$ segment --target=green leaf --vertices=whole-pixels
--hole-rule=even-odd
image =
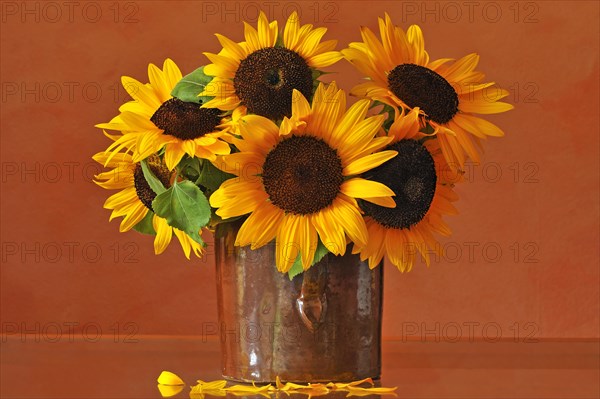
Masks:
[[[148,165],[147,166],[146,160],[142,160],[141,163],[143,174],[151,189],[158,195],[165,192],[166,190],[164,186],[160,180],[156,177]]]
[[[278,48],[285,47],[283,39],[283,35],[278,35],[276,42],[274,47]]]
[[[189,180],[196,182],[196,184],[200,176],[201,168],[201,162],[199,158],[186,156],[180,161],[177,167],[181,175]]]
[[[295,276],[296,276],[304,271],[302,265],[301,254],[299,253],[292,267],[288,272],[288,276],[291,281]],[[311,266],[312,266],[322,260],[322,259],[329,251],[321,241],[319,240]]]
[[[223,171],[215,167],[210,161],[206,160],[202,160],[202,164],[199,179],[198,177],[197,183],[205,187],[212,192],[216,191],[221,185],[225,181],[231,178],[235,178],[236,176]]]
[[[323,82],[319,80],[321,76],[331,74],[334,72],[327,72],[316,69],[311,69],[313,84],[313,93],[314,93],[319,85],[319,84]]]
[[[171,95],[185,102],[191,102],[201,104],[211,100],[215,97],[204,96],[200,97],[198,96],[212,80],[213,76],[209,76],[204,73],[204,65],[191,73],[185,76],[176,84],[171,93]]]
[[[432,124],[428,123],[424,126],[426,127],[421,128],[420,131],[421,132],[427,135],[434,135],[432,134],[436,131],[435,130],[431,125]]]
[[[385,103],[383,109],[381,113],[386,113],[387,115],[386,119],[383,124],[383,126],[386,132],[389,132],[389,130],[395,119],[395,113],[394,109],[390,106],[386,104]]]
[[[169,225],[185,232],[198,243],[204,244],[199,231],[208,224],[211,214],[211,209],[207,199],[200,189],[196,185],[189,181],[174,182],[173,186],[164,192],[156,196],[152,204],[153,209],[157,215],[166,219]]]
[[[239,220],[247,218],[247,215],[240,216],[223,219],[217,215],[216,214],[215,212],[212,212],[211,220],[209,223],[208,228],[214,231],[216,229],[217,225],[223,224],[232,223],[239,221]]]
[[[324,72],[321,71],[316,69],[312,69],[311,74],[312,72],[312,77],[313,81],[316,81]]]
[[[152,222],[152,220],[154,213],[150,211],[148,211],[145,217],[137,224],[132,228],[139,233],[151,235],[156,235]]]

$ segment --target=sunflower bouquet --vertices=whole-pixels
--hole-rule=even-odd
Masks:
[[[510,110],[513,105],[498,101],[509,94],[504,89],[488,90],[494,83],[483,83],[484,75],[476,70],[479,57],[474,53],[457,60],[445,58],[430,62],[420,27],[413,25],[406,32],[393,24],[388,14],[379,19],[380,38],[365,26],[361,30],[362,41],[350,43],[347,48],[337,51],[337,40],[322,40],[327,28],[301,24],[296,13],[291,14],[282,30],[261,12],[256,28],[244,22],[245,41],[237,43],[217,33],[222,49],[218,54],[204,53],[211,62],[184,76],[173,61],[167,58],[162,67],[148,65],[148,84],[126,76],[121,81],[132,100],[119,107],[119,114],[109,122],[96,125],[112,141],[108,148],[93,158],[109,169],[96,176],[96,183],[105,189],[120,190],[106,200],[104,207],[113,211],[110,218],[121,217],[120,232],[131,230],[154,235],[154,249],[158,255],[166,249],[175,234],[187,258],[205,252],[201,232],[235,220],[241,223],[235,245],[257,248],[276,241],[276,268],[293,276],[311,267],[328,253],[341,256],[347,251],[357,254],[374,269],[385,256],[402,271],[411,270],[418,252],[429,265],[429,251],[440,251],[434,234],[449,235],[451,231],[441,217],[456,214],[454,185],[460,181],[466,160],[479,161],[478,148],[487,136],[503,136],[501,128],[473,114],[491,114]],[[349,92],[359,99],[349,106],[347,94],[334,83],[321,82],[322,70],[344,59],[356,67],[367,79]]]

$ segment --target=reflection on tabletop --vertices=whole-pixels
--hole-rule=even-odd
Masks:
[[[259,385],[247,383],[235,383],[224,380],[208,381],[197,380],[197,384],[190,387],[190,399],[212,397],[219,398],[230,397],[275,398],[285,394],[286,397],[293,395],[300,397],[327,396],[341,398],[349,396],[372,397],[387,395],[395,396],[396,387],[381,387],[379,382],[375,382],[370,378],[344,383],[337,382],[319,383],[302,383],[282,382],[278,376],[275,383]],[[183,391],[186,384],[180,377],[170,371],[163,371],[157,379],[159,392],[165,398],[172,397]]]

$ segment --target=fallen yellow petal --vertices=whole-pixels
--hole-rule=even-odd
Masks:
[[[178,394],[183,390],[184,386],[182,385],[168,385],[158,384],[157,386],[160,393],[163,398],[166,398],[174,396]]]
[[[354,393],[358,393],[362,392],[369,393],[381,394],[394,393],[397,388],[397,387],[388,388],[384,387],[360,388],[362,387],[350,387],[352,386],[348,387],[348,391],[352,394]]]
[[[331,391],[328,388],[321,384],[309,384],[311,388],[307,389],[302,389],[297,392],[301,393],[306,394],[313,396],[318,396],[327,394]]]
[[[257,396],[261,396],[265,398],[270,399],[271,397],[272,396],[268,393],[264,392],[251,392],[253,393],[238,391],[227,391],[227,395],[228,394],[236,396],[240,396],[244,398],[254,397]]]
[[[225,380],[218,380],[210,382],[205,382],[201,380],[198,380],[197,383],[196,387],[200,387],[198,388],[205,391],[210,390],[220,390],[226,387],[227,381]]]
[[[302,389],[308,389],[311,387],[308,385],[304,385],[287,382],[280,390],[285,392],[290,391]]]
[[[280,390],[281,389],[285,386],[284,385],[281,381],[280,377],[278,376],[276,376],[276,389]]]
[[[232,392],[259,393],[268,392],[271,387],[272,387],[271,384],[265,386],[257,387],[253,382],[253,386],[243,385],[234,385],[230,387],[224,388],[228,392]]]
[[[185,384],[181,378],[175,374],[171,372],[167,371],[162,371],[162,372],[158,378],[157,381],[159,384],[166,385],[176,386],[181,385],[185,385]]]
[[[385,395],[391,395],[396,396],[394,392],[397,388],[374,387],[374,383],[371,378],[345,383],[336,383],[330,382],[326,384],[318,383],[299,384],[288,382],[284,384],[277,375],[275,383],[275,386],[271,385],[257,386],[253,381],[252,385],[234,385],[227,387],[227,380],[219,380],[208,382],[198,380],[196,385],[191,387],[190,399],[204,399],[205,394],[222,397],[231,394],[235,396],[246,396],[249,394],[254,394],[262,396],[266,398],[270,398],[270,393],[275,393],[282,392],[288,395],[293,394],[299,394],[308,395],[309,399],[314,396],[322,396],[334,391],[348,392],[348,396]],[[184,384],[183,380],[173,373],[167,371],[163,371],[158,379],[159,384],[158,388],[163,397],[171,397],[181,392]],[[369,384],[371,387],[359,387],[364,384]]]
[[[201,391],[192,389],[192,391],[190,391],[190,398],[193,399],[200,399],[204,398],[205,395],[208,395],[218,397],[225,397],[228,393],[223,390],[217,390]]]
[[[328,387],[334,389],[345,389],[349,387],[355,387],[365,383],[369,383],[372,387],[375,384],[371,378],[364,378],[366,379],[351,382],[349,383],[333,383],[331,382],[327,384]]]

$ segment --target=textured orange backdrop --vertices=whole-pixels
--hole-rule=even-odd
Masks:
[[[89,157],[109,144],[94,124],[110,120],[127,96],[119,85],[121,74],[145,80],[148,62],[159,64],[168,56],[175,60],[185,74],[208,61],[201,52],[219,50],[216,31],[241,41],[244,19],[255,22],[258,4],[281,24],[294,9],[300,10],[303,22],[328,27],[326,38],[338,38],[340,47],[360,39],[359,26],[377,27],[377,17],[388,11],[396,23],[406,28],[412,23],[421,24],[431,58],[460,57],[473,51],[481,54],[480,70],[510,93],[516,110],[489,118],[505,130],[506,138],[488,140],[482,164],[468,168],[469,183],[458,187],[460,216],[448,218],[454,236],[442,241],[451,259],[435,261],[428,270],[421,262],[407,275],[386,264],[384,336],[405,339],[453,340],[461,339],[599,338],[599,274],[598,3],[593,1],[455,2],[387,1],[265,2],[179,1],[1,2],[1,162],[2,167],[1,240],[1,331],[7,335],[20,330],[41,331],[43,339],[87,328],[88,335],[101,328],[103,336],[155,334],[200,335],[203,324],[216,322],[214,257],[187,262],[175,241],[164,255],[154,256],[151,238],[132,232],[121,234],[102,204],[109,193],[91,183],[91,176],[99,170]],[[329,76],[349,90],[361,77],[344,61],[331,68],[339,73]]]

